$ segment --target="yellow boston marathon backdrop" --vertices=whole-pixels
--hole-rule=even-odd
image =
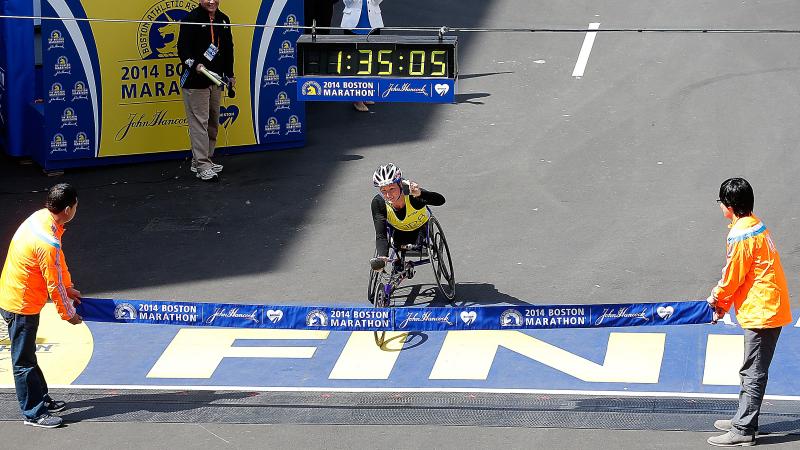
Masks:
[[[60,318],[53,304],[49,302],[42,311],[37,336],[37,359],[49,385],[64,385],[71,384],[83,371],[87,367],[93,351],[93,337],[88,327],[84,324],[72,325]],[[10,359],[10,344],[6,323],[0,319],[0,387],[13,387],[14,383]]]
[[[199,4],[193,0],[140,0],[134,1],[82,0],[87,17],[172,22],[168,24],[156,23],[123,23],[91,22],[91,28],[96,42],[102,83],[102,128],[99,156],[115,156],[162,152],[189,149],[189,144],[180,86],[180,62],[177,56],[177,42],[181,19]],[[236,106],[236,116],[228,117],[220,128],[218,146],[238,146],[255,144],[250,97],[250,55],[254,32],[253,27],[233,27],[233,34],[236,54],[234,71],[237,77],[237,97],[232,99],[223,96],[223,108],[233,110]],[[262,1],[233,0],[221,3],[220,9],[228,15],[234,23],[254,23]],[[223,121],[227,117],[223,109]]]

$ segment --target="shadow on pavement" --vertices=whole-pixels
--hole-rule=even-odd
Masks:
[[[257,394],[247,392],[193,392],[155,393],[138,393],[110,395],[69,402],[69,410],[59,415],[67,422],[76,422],[88,420],[97,421],[139,421],[142,415],[149,417],[159,414],[165,414],[158,420],[165,422],[176,422],[168,416],[178,413],[193,411],[203,408],[213,408],[216,402],[221,402],[219,408],[229,408],[237,406],[236,401],[246,399]]]
[[[21,166],[6,158],[0,166],[0,197],[4,219],[0,227],[0,259],[4,259],[8,244],[17,226],[43,202],[43,191],[57,182],[71,182],[79,189],[82,211],[65,239],[73,276],[81,281],[85,294],[120,291],[148,286],[173,285],[270,272],[281,269],[293,246],[307,236],[310,221],[343,166],[365,158],[358,150],[379,151],[381,142],[395,144],[424,141],[435,129],[439,109],[450,105],[401,104],[374,105],[375,114],[365,115],[357,112],[347,103],[310,104],[307,111],[307,146],[301,149],[247,154],[217,158],[226,167],[219,183],[199,183],[189,171],[187,161],[165,161],[123,166],[68,170],[65,175],[55,178],[45,178],[36,166]],[[423,0],[410,0],[382,6],[386,25],[440,26],[444,22],[470,27],[481,25],[495,2],[484,0],[447,1],[434,4]],[[472,39],[467,36],[458,42],[462,58],[470,53]]]
[[[456,282],[456,296],[454,300],[448,300],[434,283],[425,283],[402,286],[395,290],[392,298],[394,306],[415,307],[445,307],[449,306],[460,307],[492,306],[497,305],[514,305],[521,306],[531,304],[511,295],[498,291],[494,284],[488,283],[467,282],[461,283]]]

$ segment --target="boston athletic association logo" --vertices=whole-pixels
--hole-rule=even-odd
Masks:
[[[68,126],[77,126],[78,117],[73,108],[67,107],[63,112],[61,116],[61,128]]]
[[[83,81],[77,81],[74,85],[72,91],[72,100],[84,99],[88,99],[89,93],[88,89]]]
[[[296,15],[290,13],[286,18],[285,22],[283,23],[284,29],[283,34],[292,33],[299,33],[299,22]]]
[[[53,30],[50,35],[48,39],[48,51],[54,49],[59,48],[64,49],[65,40],[61,31],[59,30]]]
[[[295,58],[295,50],[292,42],[288,40],[284,40],[281,45],[279,49],[279,60],[290,58]]]
[[[508,309],[501,313],[500,320],[500,327],[520,327],[522,324],[522,315],[516,310],[512,309]]]
[[[54,74],[55,76],[63,74],[67,74],[71,75],[71,64],[66,56],[60,56],[57,60],[54,66]]]
[[[297,70],[297,66],[293,65],[288,68],[286,75],[286,80],[285,85],[292,84],[296,84],[297,82],[297,77],[298,75]]]
[[[303,96],[317,96],[321,94],[321,86],[318,82],[314,81],[305,81],[301,86],[301,92]]]
[[[279,85],[280,81],[280,77],[276,68],[274,67],[269,67],[266,71],[266,73],[263,78],[264,83],[263,85],[264,87],[272,85]]]
[[[297,115],[291,115],[286,125],[286,134],[295,133],[300,133],[302,129],[302,124]]]
[[[178,56],[177,45],[180,27],[180,22],[190,11],[199,5],[195,0],[161,0],[149,8],[142,18],[143,21],[154,21],[160,23],[144,22],[137,25],[137,45],[139,53],[142,59],[170,58]]]
[[[67,141],[62,133],[56,133],[52,138],[50,142],[51,153],[63,152],[67,152]]]
[[[53,83],[48,93],[48,103],[51,103],[55,101],[65,101],[66,97],[66,93],[61,83]]]
[[[136,308],[132,305],[128,303],[120,303],[115,307],[114,314],[114,318],[118,320],[136,320],[138,315]]]
[[[85,132],[78,132],[73,143],[73,151],[77,152],[80,151],[88,151],[90,148],[90,140]]]
[[[306,325],[310,327],[324,327],[328,326],[329,319],[327,314],[321,310],[316,309],[309,312],[306,317]]]
[[[291,109],[291,101],[288,95],[285,91],[280,91],[275,100],[275,111],[283,109]]]
[[[264,129],[265,133],[265,137],[271,135],[280,135],[281,127],[276,117],[273,116],[269,118],[266,125]]]

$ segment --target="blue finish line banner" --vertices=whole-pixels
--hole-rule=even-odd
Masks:
[[[388,78],[318,77],[299,77],[297,87],[297,99],[303,101],[359,101],[392,102],[443,103],[455,103],[455,79],[439,78]]]
[[[244,328],[322,330],[339,331],[440,331],[463,330],[519,330],[678,325],[711,323],[713,311],[705,301],[668,302],[656,303],[582,305],[544,305],[435,308],[390,308],[256,305],[126,300],[84,298],[77,309],[85,321]]]

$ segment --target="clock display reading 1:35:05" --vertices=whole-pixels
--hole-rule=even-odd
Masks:
[[[389,48],[365,48],[362,44],[361,48],[350,47],[346,48],[336,47],[303,52],[303,59],[304,75],[335,76],[359,76],[414,77],[436,77],[449,78],[453,77],[453,62],[452,47],[444,46],[421,46],[416,48],[408,46]]]

